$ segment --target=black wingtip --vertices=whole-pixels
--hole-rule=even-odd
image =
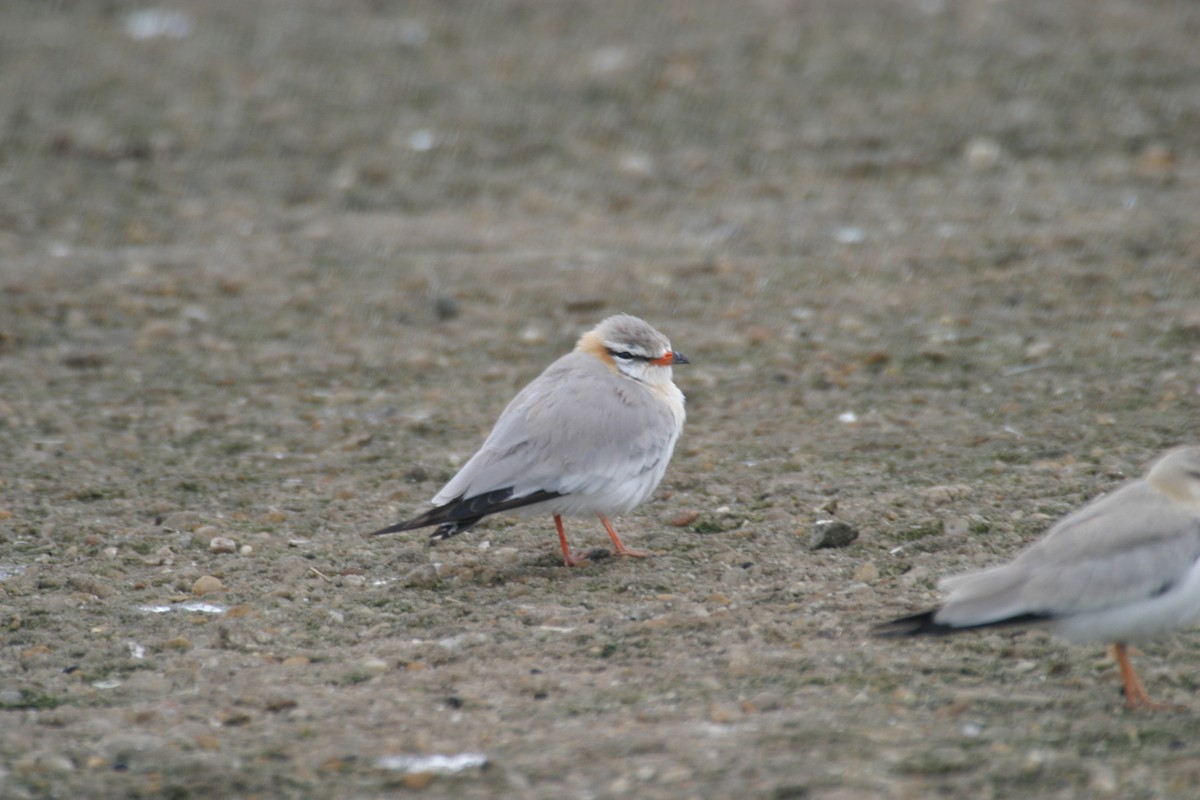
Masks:
[[[417,529],[442,522],[444,518],[443,507],[439,507],[428,511],[412,519],[389,526],[369,533],[367,537],[371,537]]]
[[[490,514],[536,504],[562,495],[556,492],[541,490],[516,498],[512,497],[513,491],[510,487],[467,498],[461,497],[429,510],[413,519],[372,532],[367,536],[374,536],[399,532],[437,525],[439,526],[429,538],[433,541],[445,540],[468,529]]]
[[[365,534],[368,537],[373,537],[381,535],[395,533],[411,529],[408,525],[408,523],[400,523]]]
[[[960,625],[950,625],[936,621],[935,617],[941,609],[936,608],[927,611],[899,618],[874,626],[871,635],[882,638],[897,638],[927,635],[944,636],[973,630],[990,629],[1032,627],[1050,622],[1055,618],[1052,614],[1033,612],[1024,613],[1001,619],[976,624]]]
[[[938,623],[934,618],[939,609],[935,608],[927,611],[902,617],[874,626],[872,630],[872,635],[880,638],[898,638],[925,635],[947,635],[962,629]]]

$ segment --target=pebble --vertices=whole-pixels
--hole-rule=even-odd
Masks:
[[[807,543],[809,550],[846,547],[858,538],[860,532],[849,524],[839,520],[819,520],[813,524]]]
[[[425,772],[419,772],[409,773],[403,776],[402,783],[406,788],[416,790],[421,790],[429,786],[435,777],[433,773],[427,771]]]
[[[728,702],[713,702],[709,708],[709,719],[713,722],[720,724],[728,724],[737,721],[745,716],[743,709],[739,706]]]
[[[45,770],[51,772],[65,773],[74,771],[76,767],[73,762],[67,756],[60,754],[48,754],[38,758],[39,765]]]
[[[219,751],[220,747],[219,740],[211,734],[205,733],[197,735],[194,740],[196,746],[202,750],[213,752]]]
[[[360,661],[359,668],[364,672],[371,674],[382,674],[390,670],[390,666],[387,661],[377,657],[366,657]]]
[[[435,567],[431,564],[423,564],[412,569],[402,577],[400,582],[403,586],[411,588],[430,588],[436,585],[439,579],[438,573]]]
[[[915,494],[924,500],[927,506],[934,506],[950,504],[968,496],[972,493],[972,488],[965,484],[947,484],[926,487],[916,490]]]
[[[880,574],[877,566],[872,561],[868,561],[860,567],[854,574],[854,580],[864,583],[871,583],[878,580]]]
[[[544,343],[547,339],[547,335],[543,329],[535,325],[531,325],[524,329],[519,335],[520,340],[527,344],[539,344]]]
[[[209,542],[209,548],[212,553],[233,553],[237,551],[238,547],[235,541],[229,537],[221,536],[213,536]],[[198,536],[201,531],[197,531]]]
[[[205,526],[202,517],[198,512],[192,511],[180,511],[164,515],[159,523],[162,528],[171,530],[192,532]]]
[[[115,589],[97,578],[90,576],[83,576],[78,575],[69,577],[69,583],[72,587],[80,592],[100,598],[106,598],[111,596],[115,593]]]
[[[949,517],[943,520],[943,531],[945,535],[952,536],[964,536],[968,534],[970,530],[971,522],[967,517]]]
[[[964,149],[964,158],[969,167],[976,170],[985,171],[994,168],[1000,161],[1003,155],[1003,149],[999,142],[994,139],[982,136],[971,139]]]
[[[1136,160],[1136,170],[1139,176],[1143,177],[1156,178],[1169,176],[1175,171],[1177,160],[1174,153],[1163,143],[1155,142],[1148,145],[1138,156]]]
[[[521,552],[519,548],[509,546],[505,546],[496,549],[491,556],[491,563],[498,565],[509,565],[518,563],[521,557]]]
[[[220,579],[210,575],[205,575],[195,581],[192,587],[192,593],[197,596],[203,596],[212,593],[218,593],[226,591],[226,587]]]
[[[439,295],[434,302],[434,312],[437,318],[443,321],[455,318],[460,314],[460,308],[458,302],[454,297],[447,295]]]
[[[1028,345],[1024,352],[1024,357],[1026,361],[1033,362],[1040,362],[1055,351],[1055,347],[1054,343],[1044,340],[1038,340]]]
[[[697,519],[700,515],[698,511],[694,510],[683,510],[669,521],[669,524],[675,527],[683,527],[689,525]]]
[[[45,655],[48,655],[51,651],[50,647],[44,644],[33,646],[22,651],[19,655],[19,659],[23,665],[28,662]]]

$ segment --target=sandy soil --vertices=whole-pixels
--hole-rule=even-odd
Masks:
[[[936,601],[939,575],[1004,559],[1067,510],[1137,474],[1162,449],[1197,438],[1200,383],[1200,5],[1132,0],[692,3],[171,2],[171,17],[131,17],[140,4],[13,1],[0,11],[0,797],[353,797],[660,798],[1194,797],[1200,778],[1200,637],[1184,632],[1136,656],[1151,692],[1193,712],[1133,716],[1122,709],[1118,674],[1101,647],[1069,647],[1039,634],[998,633],[919,643],[871,640],[871,624]],[[474,449],[510,396],[600,318],[621,309],[650,319],[693,363],[675,374],[688,399],[689,422],[658,496],[617,523],[627,542],[658,556],[563,569],[550,519],[498,520],[431,550],[422,534],[369,540],[361,534],[417,512]],[[808,550],[811,527],[832,514],[861,532],[847,548]],[[570,528],[576,547],[604,545],[603,530],[582,519]]]

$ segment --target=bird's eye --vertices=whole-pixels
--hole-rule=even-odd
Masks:
[[[637,361],[646,362],[650,360],[647,356],[635,354],[625,350],[618,350],[611,347],[608,351],[609,355],[624,362],[630,362]]]

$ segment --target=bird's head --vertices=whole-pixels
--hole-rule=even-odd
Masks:
[[[672,377],[672,365],[689,363],[686,357],[672,349],[668,339],[645,321],[627,314],[618,314],[604,320],[580,339],[575,350],[589,353],[607,364],[616,372],[633,380],[653,384],[670,382]]]
[[[1177,501],[1191,504],[1200,509],[1200,446],[1183,446],[1171,450],[1154,465],[1146,476],[1148,482]]]

